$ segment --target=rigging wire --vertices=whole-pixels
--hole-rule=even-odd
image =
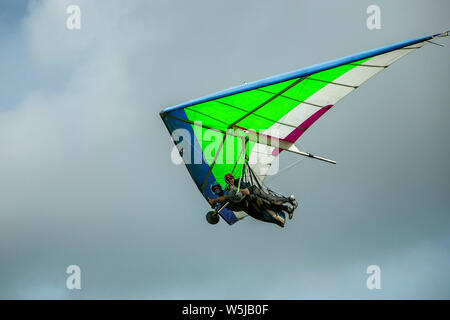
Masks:
[[[304,157],[301,157],[300,159],[292,163],[286,167],[281,170],[280,170],[275,174],[268,177],[267,177],[263,183],[266,187],[265,181],[270,180],[267,182],[272,182],[283,173],[290,169],[291,169],[296,166],[308,158]],[[300,150],[305,150],[300,142],[297,142]]]

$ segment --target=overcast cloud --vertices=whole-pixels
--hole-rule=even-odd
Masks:
[[[316,298],[395,299],[449,299],[450,235],[450,179],[448,138],[450,134],[450,70],[448,37],[439,41],[447,47],[428,45],[391,66],[340,102],[304,136],[301,145],[309,152],[337,160],[336,166],[308,159],[272,180],[272,187],[284,193],[294,193],[301,202],[293,220],[283,229],[248,218],[230,227],[224,221],[213,227],[203,219],[208,208],[184,166],[176,166],[169,160],[172,143],[158,113],[161,109],[232,86],[404,40],[448,30],[449,1],[377,1],[382,13],[382,30],[366,29],[366,9],[372,1],[103,1],[0,1],[0,8],[0,298],[17,299],[59,298],[184,299],[307,299]],[[82,267],[82,290],[67,290],[65,269],[73,263]],[[81,30],[69,31],[66,27],[66,8],[71,3],[81,7]],[[372,264],[380,265],[382,290],[366,289],[366,267]],[[282,166],[296,160],[295,156],[282,155]]]

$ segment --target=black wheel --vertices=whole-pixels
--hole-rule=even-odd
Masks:
[[[206,215],[206,221],[207,219],[208,223],[213,224],[213,225],[218,223],[220,219],[219,216],[219,214],[214,211],[209,211]]]

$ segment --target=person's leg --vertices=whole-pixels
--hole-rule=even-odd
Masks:
[[[271,202],[272,204],[277,205],[281,205],[285,203],[290,202],[289,198],[287,198],[282,196],[278,196],[271,194],[269,194],[259,189],[255,189],[253,192],[253,194],[263,199]]]
[[[279,211],[285,211],[287,214],[289,211],[289,206],[288,206],[284,204],[276,205],[278,204],[272,204],[271,207],[271,209]]]
[[[276,210],[282,210],[288,213],[289,215],[289,219],[292,219],[294,210],[298,207],[298,204],[293,195],[289,197],[279,196],[271,194],[266,193],[261,190],[258,190],[259,197],[264,197],[271,205],[270,207],[275,209]],[[292,206],[288,206],[284,204],[289,202]]]
[[[272,210],[268,209],[263,206],[264,207],[259,207],[256,202],[258,201],[250,201],[249,204],[249,209],[250,207],[254,209],[254,211],[250,212],[245,211],[253,217],[259,220],[279,225],[280,227],[284,227],[285,221],[283,212],[281,218],[277,213]]]
[[[277,211],[281,212],[283,211],[289,215],[289,219],[292,219],[293,215],[294,207],[290,207],[284,204],[280,204],[274,203],[259,196],[259,192],[255,193],[257,194],[251,194],[248,199],[257,206],[259,210],[269,209],[273,211]],[[278,218],[277,221],[279,221]]]
[[[270,209],[266,209],[267,212],[269,213],[279,226],[284,227],[285,221],[285,219],[284,219],[277,214],[277,213]]]

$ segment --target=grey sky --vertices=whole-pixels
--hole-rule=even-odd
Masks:
[[[339,161],[336,166],[308,159],[272,181],[272,186],[283,193],[294,193],[302,202],[293,220],[283,229],[248,218],[230,227],[224,222],[210,227],[203,218],[208,208],[184,167],[170,163],[171,140],[158,114],[163,108],[239,84],[392,43],[448,30],[449,1],[375,1],[381,8],[382,30],[371,31],[366,28],[366,8],[374,1],[66,1],[0,1],[0,275],[0,298],[95,298],[149,298],[276,299],[345,298],[368,299],[449,298],[450,237],[450,181],[448,137],[450,133],[450,72],[448,38],[440,41],[447,47],[428,45],[391,66],[337,104],[300,141],[305,150]],[[68,4],[79,4],[82,14],[82,28],[78,31],[67,31],[65,10]],[[69,291],[65,287],[67,265],[78,264],[82,272],[82,291]],[[372,264],[381,266],[382,290],[369,291],[366,287],[366,267]],[[296,159],[284,154],[280,162],[286,165]]]

